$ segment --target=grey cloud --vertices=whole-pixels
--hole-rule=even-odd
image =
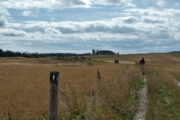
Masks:
[[[91,4],[90,0],[85,0],[87,1],[83,0],[54,0],[56,1],[48,0],[36,0],[32,2],[33,1],[25,0],[15,0],[17,1],[11,0],[2,0],[4,1],[0,1],[1,2],[0,7],[8,8],[23,9],[37,8],[54,9],[70,8],[75,7],[86,7]]]
[[[155,20],[147,18],[145,18],[144,21],[146,23],[154,23],[152,24],[159,23],[164,23],[164,21],[160,20]]]
[[[133,24],[131,23],[136,23],[137,22],[137,18],[135,18],[131,17],[133,18],[128,18],[123,21],[124,23]]]
[[[16,46],[19,46],[18,49],[21,49],[21,46],[25,51],[44,52],[81,52],[79,53],[86,52],[90,52],[92,48],[93,49],[109,49],[120,52],[120,54],[124,53],[128,53],[147,52],[160,52],[165,51],[163,50],[169,51],[173,49],[175,50],[179,47],[180,43],[175,43],[175,41],[170,42],[172,41],[163,42],[162,40],[161,44],[157,44],[156,41],[152,41],[150,44],[146,39],[138,38],[140,39],[128,39],[120,40],[122,39],[116,40],[113,39],[115,38],[110,38],[102,37],[103,41],[99,41],[98,39],[92,38],[87,38],[92,40],[83,41],[80,37],[70,38],[64,38],[60,37],[59,39],[61,39],[59,41],[45,40],[34,40],[36,41],[29,40],[19,41],[15,41]],[[62,39],[66,39],[65,41],[61,41]],[[168,48],[165,46],[169,46]],[[27,43],[29,44],[24,44]]]
[[[147,32],[146,33],[146,38],[157,39],[165,39],[163,40],[168,39],[172,36],[168,33],[168,30],[163,29],[165,30],[161,30],[157,31],[159,30],[153,31],[154,30]]]
[[[19,29],[22,29],[27,32],[33,32],[31,33],[36,32],[40,32],[45,33],[45,27],[41,26],[37,26],[27,27],[23,26],[25,27]]]
[[[61,32],[65,34],[78,33],[93,33],[97,32],[108,33],[131,33],[135,31],[135,28],[124,26],[114,25],[116,26],[107,26],[104,24],[92,24],[87,26],[81,27],[79,26],[78,28],[74,29],[66,27],[58,27]]]
[[[123,34],[134,33],[136,30],[136,28],[130,26],[124,25],[126,24],[119,25],[119,22],[115,21],[111,22],[97,21],[92,21],[90,22],[62,22],[52,23],[44,22],[37,24],[39,23],[28,23],[23,25],[23,24],[19,26],[12,27],[13,29],[22,30],[29,33],[41,32],[42,33],[50,33],[47,31],[52,31],[50,32],[61,34],[59,33],[66,34],[83,33],[118,33]]]
[[[4,27],[6,25],[7,21],[5,17],[3,16],[1,17],[0,18],[0,27]]]
[[[133,33],[137,30],[136,29],[132,27],[122,26],[115,26],[113,30],[111,30],[115,33],[121,33],[128,34]]]
[[[94,48],[105,49],[109,48],[110,49],[122,50],[126,52],[131,49],[132,50],[143,51],[143,49],[147,48],[146,50],[151,52],[151,48],[163,48],[163,46],[167,46],[169,45],[172,49],[175,44],[180,45],[180,43],[176,41],[172,41],[174,34],[179,34],[172,31],[180,27],[174,22],[178,22],[174,16],[171,18],[173,22],[172,21],[173,26],[169,26],[169,21],[166,21],[165,16],[168,10],[164,11],[154,10],[145,10],[141,9],[136,17],[131,17],[135,14],[128,14],[125,16],[112,19],[97,21],[75,22],[71,21],[63,22],[31,22],[19,23],[20,25],[11,24],[5,27],[11,28],[16,31],[7,32],[9,31],[0,32],[0,36],[5,35],[2,37],[9,39],[17,39],[22,38],[29,41],[32,44],[24,45],[24,48],[31,46],[33,50],[36,49],[42,50],[47,48],[47,53],[50,48],[55,51],[59,50],[73,50],[71,51],[78,50],[88,50]],[[142,11],[150,13],[156,12],[164,15],[159,16],[155,16],[151,14],[144,16]],[[26,34],[33,35],[33,38],[29,37],[21,37],[28,35]],[[133,38],[128,37],[128,36],[136,36]],[[12,37],[16,35],[18,37]],[[21,43],[21,41],[18,42]]]
[[[54,0],[56,1],[48,0],[34,0],[33,2],[28,0],[15,0],[17,1],[11,0],[1,0],[0,3],[1,1],[0,7],[8,8],[23,9],[38,8],[55,9],[71,8],[82,7],[93,7],[95,5],[117,5],[132,6],[132,1],[134,0]]]
[[[23,34],[15,33],[11,32],[13,33],[5,33],[2,35],[7,36],[23,36]]]
[[[85,5],[85,3],[83,1],[79,0],[70,0],[66,1],[68,0],[63,0],[64,2],[64,4],[69,5]]]
[[[125,1],[123,0],[105,0],[105,1],[113,3],[117,3]]]
[[[60,31],[61,33],[66,34],[78,33],[82,33],[82,31],[83,30],[79,29],[74,30],[74,29],[70,27],[60,26],[55,26],[54,28]]]
[[[90,6],[97,5],[112,5],[124,7],[135,7],[136,6],[132,1],[134,0],[92,0],[92,5]]]
[[[101,1],[101,4],[108,4],[109,2],[109,4],[113,3],[114,4],[118,4],[131,3],[133,1],[131,0],[93,0],[96,2],[94,3],[99,3],[99,5]]]
[[[130,27],[126,26],[121,25],[123,26],[121,26],[117,24],[113,26],[107,26],[104,24],[98,24],[94,25],[91,25],[87,27],[86,27],[82,30],[85,32],[101,32],[116,33],[131,33],[135,31],[135,28]]]
[[[83,7],[87,8],[88,7],[92,7],[95,5],[122,5],[126,7],[133,6],[133,7],[137,5],[137,4],[141,4],[138,6],[142,7],[143,6],[145,2],[147,2],[146,7],[151,6],[155,6],[155,7],[159,6],[163,6],[165,5],[169,6],[170,3],[173,7],[174,6],[178,7],[180,4],[179,0],[171,2],[173,1],[171,0],[152,0],[148,1],[144,0],[54,0],[56,1],[48,0],[34,0],[33,2],[28,0],[15,0],[17,1],[11,0],[1,0],[0,3],[1,1],[0,7],[7,8],[23,9],[36,8],[54,9],[58,9],[69,8]]]
[[[21,30],[7,29],[0,29],[0,35],[5,36],[24,36],[29,35],[27,33]]]

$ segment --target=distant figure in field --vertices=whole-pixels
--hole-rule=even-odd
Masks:
[[[143,56],[139,62],[141,69],[142,74],[145,75],[144,69],[145,61],[144,57]]]
[[[91,58],[87,59],[90,61],[91,61]]]
[[[119,60],[117,59],[115,59],[114,62],[115,64],[119,64]]]

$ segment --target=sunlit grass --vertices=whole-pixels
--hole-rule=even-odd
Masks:
[[[173,76],[167,72],[163,71],[162,69],[156,68],[149,68],[147,76],[148,82],[148,105],[147,116],[147,120],[179,120],[180,118],[180,90],[176,85],[176,84],[173,80]]]
[[[74,58],[68,58],[68,62],[52,58],[38,58],[34,59],[30,58],[0,58],[1,63],[0,68],[0,119],[23,120],[47,120],[49,97],[49,75],[50,71],[60,71],[59,86],[59,111],[58,116],[60,120],[76,120],[80,119],[97,120],[133,120],[134,115],[137,110],[138,99],[136,91],[144,86],[138,65],[133,63],[138,61],[141,56],[145,56],[147,63],[145,68],[148,82],[148,99],[147,120],[179,120],[180,106],[180,93],[179,89],[175,84],[174,79],[179,80],[180,66],[178,61],[179,59],[179,55],[162,54],[158,56],[160,54],[150,54],[146,55],[135,55],[113,56],[101,56],[91,57],[91,62],[87,59],[83,62],[79,61],[80,62],[75,61]],[[114,65],[113,62],[116,57],[120,60],[120,65]],[[100,71],[100,80],[97,76],[97,71]],[[85,57],[89,58],[89,56]]]
[[[43,119],[47,118],[49,97],[48,99],[49,91],[49,72],[53,70],[60,71],[59,86],[59,119],[81,119],[85,118],[95,120],[107,120],[111,119],[116,120],[123,119],[132,120],[134,113],[136,109],[137,102],[136,97],[136,91],[138,88],[141,81],[139,69],[134,65],[107,65],[85,66],[60,66],[54,65],[50,66],[38,65],[1,65],[0,76],[0,117],[3,118],[8,118],[9,116],[13,119],[23,120],[26,119]],[[99,70],[101,75],[100,82],[98,82],[97,75],[97,70]],[[93,101],[93,90],[95,95],[94,102]],[[9,111],[10,115],[7,115]]]

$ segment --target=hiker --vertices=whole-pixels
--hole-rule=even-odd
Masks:
[[[117,59],[115,59],[114,62],[115,64],[119,64],[119,60]]]
[[[144,70],[144,68],[145,60],[143,56],[139,62],[141,69],[142,74],[145,75]]]

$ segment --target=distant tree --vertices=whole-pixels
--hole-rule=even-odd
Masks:
[[[95,53],[97,55],[99,55],[99,50],[97,49]]]
[[[3,56],[3,51],[4,50],[0,49],[0,56]]]
[[[95,49],[92,49],[92,55],[96,55],[96,53]]]
[[[24,52],[14,52],[9,50],[5,51],[4,52],[1,48],[0,51],[0,57],[25,57],[32,58],[47,57],[53,57],[51,56],[56,57],[71,56],[86,56],[91,54],[89,53],[78,54],[70,53],[40,53],[36,52],[32,53]]]
[[[112,51],[108,50],[97,50],[96,53],[98,55],[114,55],[116,54]]]

